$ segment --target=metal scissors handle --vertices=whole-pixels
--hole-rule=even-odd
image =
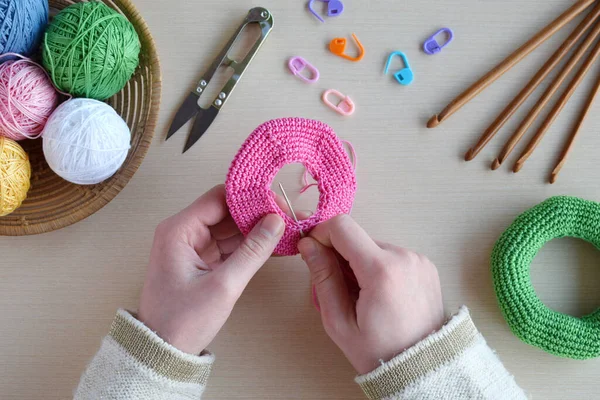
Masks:
[[[196,120],[184,149],[184,153],[201,138],[212,123],[236,86],[240,79],[273,28],[273,17],[267,9],[261,7],[257,7],[250,10],[245,19],[199,81],[194,90],[187,97],[174,118],[166,138],[168,139],[186,123],[196,115]],[[240,36],[243,30],[251,23],[258,23],[261,30],[261,35],[256,41],[244,59],[238,62],[228,56],[231,49]],[[223,87],[208,109],[203,109],[197,103],[213,77],[221,66],[233,68],[233,74]]]
[[[273,27],[273,20],[269,11],[261,7],[257,7],[250,10],[244,21],[225,46],[198,84],[196,91],[200,96],[204,89],[208,84],[220,66],[226,66],[230,67],[234,70],[234,74],[225,85],[221,92],[226,94],[223,99],[217,98],[213,104],[218,108],[222,107],[229,96],[242,76],[245,70],[253,59]],[[244,59],[238,62],[228,57],[229,52],[245,28],[249,23],[260,23],[261,35]]]

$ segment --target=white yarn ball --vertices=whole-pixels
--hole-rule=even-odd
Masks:
[[[46,160],[50,167],[57,175],[70,182],[84,185],[97,184],[111,177],[121,166],[125,160],[129,151],[131,134],[127,125],[114,109],[102,102],[90,99],[79,98],[67,101],[58,107],[48,120],[43,133],[43,149]]]

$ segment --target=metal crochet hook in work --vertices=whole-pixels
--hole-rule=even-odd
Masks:
[[[283,183],[279,183],[279,186],[283,196],[296,223],[298,224],[301,237],[305,236],[298,219],[292,206],[291,202],[288,197],[282,184]]]
[[[250,10],[244,21],[240,26],[200,80],[193,91],[186,98],[176,114],[168,131],[167,140],[192,118],[196,117],[194,124],[183,151],[184,153],[196,143],[208,129],[233,91],[245,71],[273,28],[273,17],[267,9],[261,7],[257,7]],[[235,43],[239,38],[243,30],[250,24],[259,24],[261,32],[260,36],[242,61],[234,61],[228,55]],[[233,74],[223,87],[208,109],[202,109],[198,103],[201,97],[213,77],[221,66],[229,67],[233,70]]]

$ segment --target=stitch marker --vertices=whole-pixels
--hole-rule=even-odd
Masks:
[[[392,60],[396,55],[402,59],[405,66],[404,68],[394,74],[394,78],[402,85],[409,85],[413,82],[414,78],[414,74],[411,68],[409,63],[408,58],[404,53],[399,51],[395,51],[390,54],[386,63],[384,72],[387,76],[389,69]]]
[[[318,69],[312,65],[307,61],[301,57],[297,56],[290,59],[288,63],[288,67],[293,74],[298,77],[302,80],[307,83],[314,83],[318,81],[320,76]],[[310,78],[305,77],[302,73],[303,69],[307,69],[311,74]]]
[[[323,93],[322,98],[323,102],[330,108],[340,114],[344,116],[349,116],[353,114],[355,110],[355,105],[353,101],[347,96],[334,89],[329,89]],[[337,105],[331,102],[329,99],[330,94],[332,94],[341,99],[341,100]]]
[[[329,0],[328,3],[328,16],[331,17],[339,16],[343,11],[344,9],[344,5],[341,0]]]
[[[346,38],[334,38],[330,43],[329,48],[332,53],[338,56],[353,62],[357,62],[363,59],[365,53],[365,49],[355,34],[353,32],[352,36],[358,47],[359,53],[357,57],[352,57],[346,54],[345,55],[345,50],[347,42]]]
[[[452,42],[454,38],[454,34],[452,30],[448,28],[442,28],[432,36],[426,40],[423,46],[425,53],[432,55],[439,53],[444,48]],[[445,33],[447,37],[447,39],[445,43],[441,45],[437,42],[436,37]]]
[[[327,15],[330,17],[334,17],[338,16],[342,13],[344,9],[344,5],[341,0],[318,0],[322,2],[327,3]],[[317,0],[309,0],[308,4],[308,8],[311,13],[321,22],[325,22],[321,16],[317,12],[313,7],[313,3]]]

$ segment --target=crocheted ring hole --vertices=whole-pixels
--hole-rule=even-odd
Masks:
[[[286,193],[299,220],[307,219],[316,212],[318,206],[320,193],[314,179],[306,172],[308,182],[304,183],[302,182],[306,169],[304,165],[300,163],[286,164],[277,172],[271,184],[271,190],[275,196],[276,202],[280,209],[292,219],[294,218],[280,190],[279,183],[283,185]]]
[[[576,317],[580,317],[594,313],[600,304],[600,267],[600,252],[592,244],[580,239],[567,237],[552,240],[545,245],[534,258],[530,270],[532,285],[537,295],[546,306],[555,311]]]

